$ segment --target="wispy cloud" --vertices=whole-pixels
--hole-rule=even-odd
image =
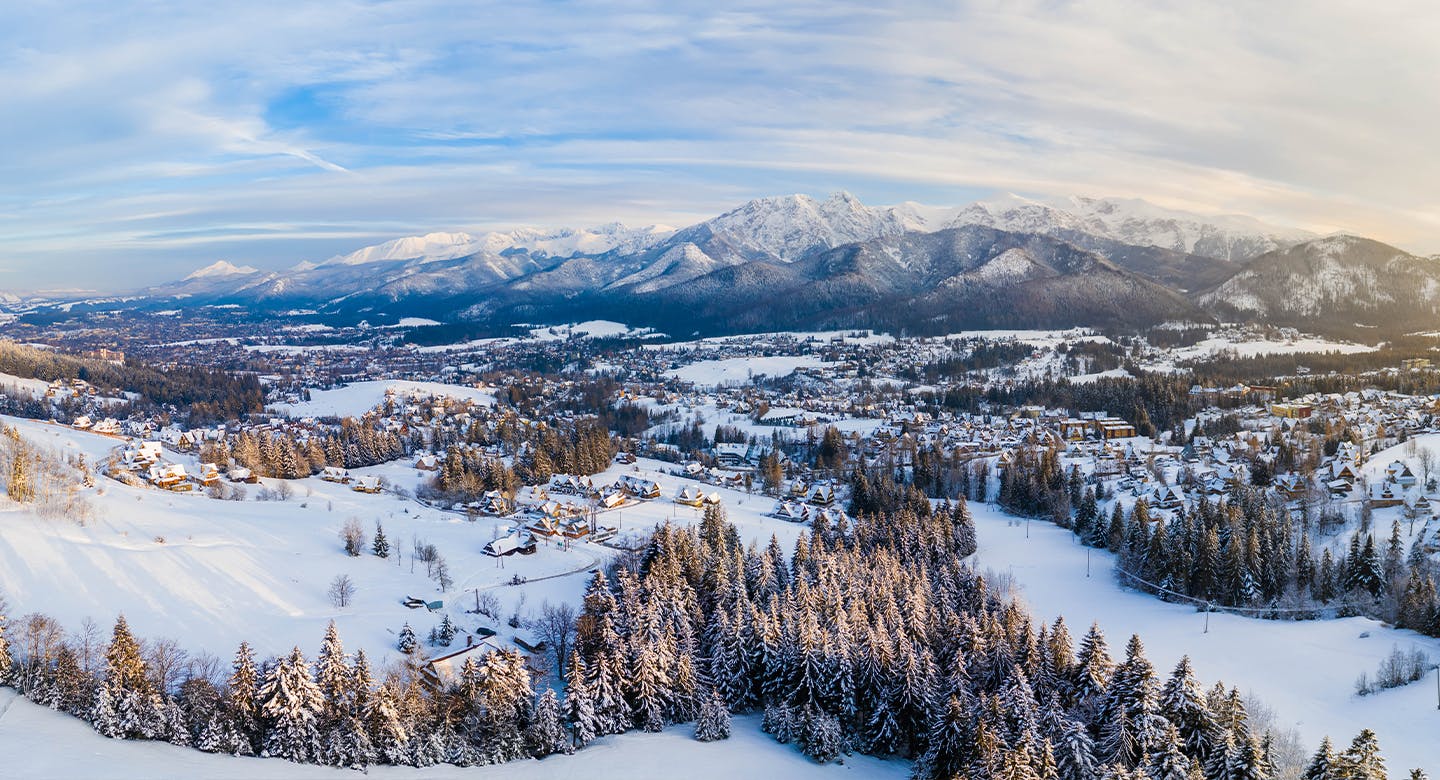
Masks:
[[[42,287],[85,277],[88,284],[116,286],[169,278],[220,257],[272,268],[420,230],[610,221],[681,223],[753,196],[844,187],[869,200],[961,201],[985,190],[1135,196],[1199,210],[1242,212],[1310,228],[1356,230],[1418,250],[1437,251],[1440,161],[1431,151],[1440,102],[1432,81],[1440,61],[1440,10],[1418,1],[1363,8],[1345,2],[1153,4],[1138,0],[851,3],[822,2],[697,4],[638,1],[551,4],[425,1],[36,4],[13,9],[0,36],[0,260],[8,285]]]

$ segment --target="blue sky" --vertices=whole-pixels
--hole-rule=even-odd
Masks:
[[[217,259],[276,269],[416,232],[532,225],[687,224],[757,196],[849,190],[867,202],[962,203],[997,191],[1137,197],[1204,212],[1239,212],[1314,230],[1350,229],[1420,251],[1440,251],[1440,158],[1431,151],[1440,112],[1440,13],[1428,3],[1387,3],[1383,11],[1348,3],[954,2],[446,2],[442,0],[203,3],[38,3],[7,8],[0,40],[0,289],[122,289],[173,278]]]

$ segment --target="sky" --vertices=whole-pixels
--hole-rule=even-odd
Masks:
[[[995,193],[1135,197],[1203,213],[1242,213],[1320,233],[1346,229],[1425,253],[1440,252],[1440,155],[1433,152],[1440,111],[1440,8],[1430,2],[1203,2],[1004,0],[993,2],[645,2],[489,2],[485,0],[98,2],[37,0],[0,9],[0,290],[128,289],[172,279],[218,259],[275,270],[417,232],[537,226],[691,224],[759,196],[849,190],[867,203],[961,204]]]

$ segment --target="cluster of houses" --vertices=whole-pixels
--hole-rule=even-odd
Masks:
[[[189,492],[197,488],[206,488],[219,484],[222,478],[217,465],[208,463],[201,464],[198,473],[190,473],[184,464],[167,460],[162,443],[156,440],[133,442],[121,450],[119,457],[119,467],[132,474],[140,476],[146,482],[157,488],[174,492]]]
[[[370,494],[378,494],[384,491],[384,484],[379,476],[367,475],[353,478],[348,470],[341,467],[325,466],[319,475],[322,480],[336,484],[351,485],[351,489],[355,492]]]

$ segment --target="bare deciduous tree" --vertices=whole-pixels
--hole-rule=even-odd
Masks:
[[[568,659],[576,632],[576,614],[573,606],[566,601],[554,606],[548,600],[541,603],[539,616],[530,622],[530,627],[546,645],[554,663],[556,679],[565,679],[565,665]]]
[[[146,659],[153,682],[157,689],[168,695],[174,691],[179,682],[188,659],[188,654],[175,640],[167,638],[146,640]]]
[[[333,605],[338,608],[344,608],[350,605],[355,593],[355,587],[348,575],[341,574],[336,576],[331,582],[328,595]]]

